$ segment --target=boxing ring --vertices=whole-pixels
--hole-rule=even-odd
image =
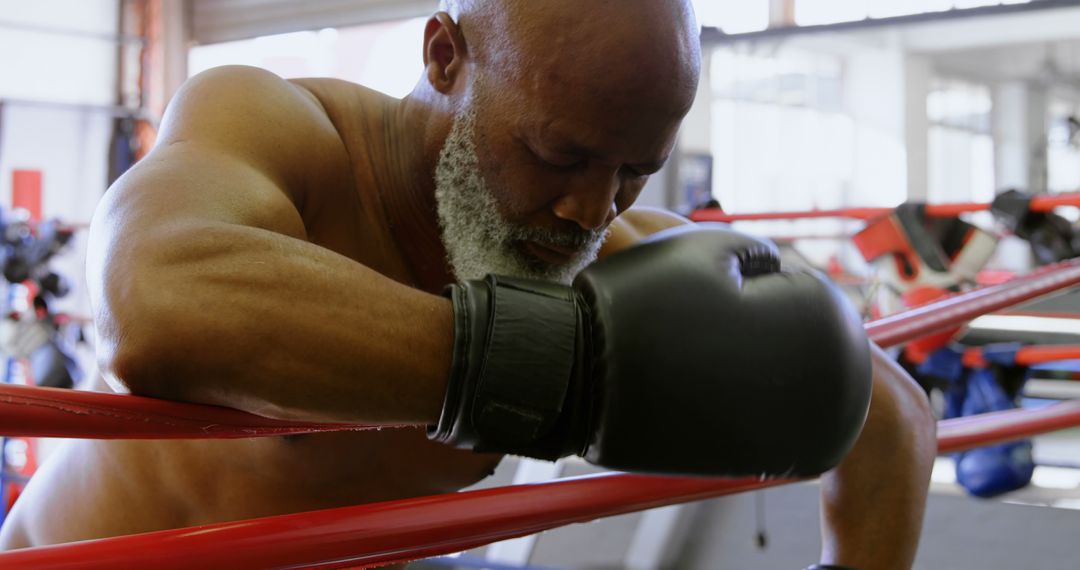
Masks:
[[[795,482],[787,480],[673,478],[610,473],[584,477],[364,505],[13,551],[0,554],[0,568],[100,569],[122,567],[153,567],[159,570],[199,567],[259,568],[361,568],[453,553],[574,523],[675,504],[763,489]],[[304,424],[271,420],[228,409],[169,402],[134,396],[6,386],[0,388],[0,433],[13,436],[142,439],[183,438],[242,438],[363,429],[362,425]],[[998,285],[955,296],[867,324],[868,336],[883,347],[895,346],[947,328],[959,326],[977,317],[1080,284],[1080,260],[1071,260]],[[950,453],[1080,425],[1080,401],[1070,401],[1035,410],[1014,410],[938,422],[939,453]],[[1059,347],[1056,355],[1032,354],[1031,359],[1059,356],[1069,349]]]

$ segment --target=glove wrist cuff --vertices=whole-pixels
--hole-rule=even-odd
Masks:
[[[438,424],[429,429],[429,437],[437,441],[478,451],[538,455],[523,451],[553,429],[562,414],[578,355],[581,322],[576,294],[570,288],[547,283],[493,276],[453,286],[448,291],[453,303],[455,330],[452,367],[443,410]]]

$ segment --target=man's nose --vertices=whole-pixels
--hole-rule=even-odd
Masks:
[[[591,165],[583,175],[574,177],[562,196],[555,201],[553,208],[554,213],[559,218],[577,223],[584,230],[596,230],[604,228],[614,220],[618,213],[615,201],[622,184],[618,169],[603,165]]]

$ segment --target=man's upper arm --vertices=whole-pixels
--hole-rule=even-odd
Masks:
[[[351,179],[348,156],[340,137],[317,101],[309,92],[257,68],[228,67],[211,70],[189,80],[173,100],[163,121],[158,143],[150,154],[119,181],[106,197],[106,214],[117,214],[128,230],[150,229],[184,221],[241,224],[302,238],[304,232],[299,213],[309,189],[345,184]]]

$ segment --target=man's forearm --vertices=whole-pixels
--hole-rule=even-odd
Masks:
[[[97,318],[105,366],[134,392],[156,397],[226,406],[281,419],[370,423],[433,423],[438,417],[450,361],[452,332],[450,304],[447,300],[401,285],[347,258],[305,241],[242,226],[212,223],[206,227],[179,231],[167,236],[143,236],[137,250],[127,255],[114,254],[103,273],[103,291]]]
[[[863,432],[853,450],[838,467],[822,478],[823,562],[846,565],[866,570],[909,569],[913,563],[920,535],[931,470],[936,452],[936,425],[924,394],[905,372],[882,351],[876,349],[874,357],[874,392],[869,415]]]

